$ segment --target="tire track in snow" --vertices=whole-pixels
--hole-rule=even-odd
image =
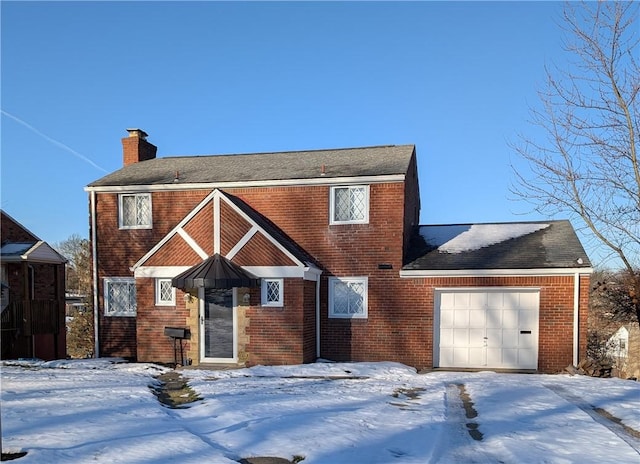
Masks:
[[[432,463],[447,463],[458,462],[484,464],[495,464],[497,461],[488,456],[478,445],[480,442],[473,439],[470,433],[470,428],[466,425],[471,422],[467,417],[464,404],[460,395],[461,391],[459,385],[455,384],[446,385],[445,398],[446,422],[440,443],[441,443],[432,455]]]
[[[599,413],[594,406],[589,404],[581,398],[577,396],[560,386],[547,384],[543,386],[548,389],[565,400],[577,407],[586,413],[597,423],[608,429],[625,442],[640,455],[640,439],[635,437],[626,430],[624,425],[611,419],[602,413]]]

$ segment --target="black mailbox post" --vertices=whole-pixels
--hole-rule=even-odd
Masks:
[[[184,357],[182,340],[190,338],[190,332],[188,328],[166,327],[164,329],[164,334],[169,337],[173,339],[174,351],[174,362],[177,366],[178,364],[185,365],[185,361]],[[180,356],[180,363],[178,363],[178,357],[177,359],[178,351],[178,344],[179,342]]]

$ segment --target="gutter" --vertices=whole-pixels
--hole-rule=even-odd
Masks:
[[[91,227],[91,233],[93,272],[93,297],[94,319],[94,358],[99,358],[99,335],[98,316],[99,312],[98,303],[98,282],[97,259],[97,247],[96,238],[97,234],[96,229],[96,195],[95,191],[90,191],[90,205]]]
[[[402,182],[406,179],[404,174],[388,174],[386,175],[353,176],[337,177],[324,177],[304,179],[265,180],[257,181],[236,181],[180,183],[168,182],[160,184],[125,185],[88,186],[83,189],[88,192],[110,193],[123,192],[145,192],[179,190],[206,190],[255,187],[270,187],[328,185],[338,185],[360,183],[381,183]]]

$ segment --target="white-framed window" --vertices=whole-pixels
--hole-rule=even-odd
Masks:
[[[164,278],[156,278],[155,281],[155,302],[156,306],[175,306],[175,289],[172,285],[172,279]]]
[[[132,317],[136,316],[136,286],[134,278],[122,277],[111,277],[104,279],[104,306],[105,316],[128,316]]]
[[[331,188],[330,209],[330,224],[335,224],[368,223],[369,219],[369,185],[361,185],[359,186],[337,186]]]
[[[368,277],[331,277],[328,282],[329,284],[329,318],[368,318],[367,302],[368,286]]]
[[[119,194],[119,227],[122,229],[148,229],[152,228],[152,205],[150,193],[140,193],[136,194]]]
[[[283,307],[283,279],[271,279],[263,278],[261,285],[261,302],[262,306],[279,307]]]

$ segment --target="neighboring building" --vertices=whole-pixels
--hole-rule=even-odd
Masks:
[[[640,329],[637,323],[630,322],[620,326],[618,330],[608,339],[606,346],[608,358],[613,362],[614,371],[614,375],[624,378],[633,377],[637,379],[640,378]]]
[[[2,312],[1,359],[31,358],[35,357],[46,360],[66,358],[65,299],[65,258],[6,213],[0,210],[1,245],[0,259],[2,294]]]
[[[415,146],[410,145],[256,154],[156,158],[156,149],[140,129],[130,129],[123,142],[124,167],[86,186],[89,195],[100,355],[172,363],[176,352],[175,337],[184,334],[182,362],[253,365],[306,363],[322,358],[340,361],[397,361],[420,368],[515,369],[556,373],[585,355],[590,263],[569,221],[418,226],[420,206]]]

